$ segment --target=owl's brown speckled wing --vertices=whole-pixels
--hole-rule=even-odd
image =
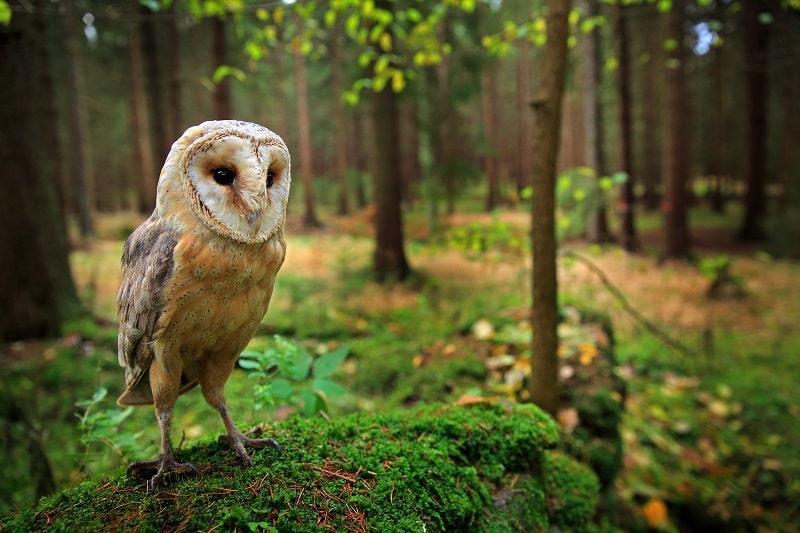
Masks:
[[[126,390],[117,401],[122,405],[131,405],[152,403],[153,399],[148,378],[144,380],[154,356],[153,343],[158,334],[158,322],[164,308],[162,296],[163,289],[173,272],[173,251],[176,245],[176,236],[163,225],[154,215],[135,230],[125,244],[122,256],[123,279],[117,299],[119,328],[118,341],[118,357],[120,365],[125,368]]]

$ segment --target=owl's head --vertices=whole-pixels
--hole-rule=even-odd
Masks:
[[[230,120],[205,122],[190,128],[174,143],[163,169],[159,181],[157,202],[159,210],[163,199],[176,191],[175,175],[179,175],[182,194],[194,213],[208,228],[235,241],[251,244],[263,242],[275,236],[283,226],[290,187],[290,155],[284,141],[271,130],[253,123]]]

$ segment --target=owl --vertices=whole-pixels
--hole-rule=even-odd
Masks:
[[[239,355],[252,338],[269,305],[277,274],[284,260],[286,248],[283,231],[290,185],[290,153],[281,137],[261,125],[239,121],[208,121],[188,129],[172,146],[159,178],[155,211],[129,236],[122,253],[123,277],[117,300],[119,325],[118,346],[119,364],[124,368],[126,388],[118,400],[119,405],[153,404],[161,435],[160,456],[152,461],[132,463],[128,475],[147,478],[147,490],[154,491],[168,473],[197,473],[193,465],[176,461],[170,438],[171,416],[178,396],[199,385],[206,402],[218,411],[226,429],[225,440],[245,465],[253,465],[245,447],[279,446],[273,439],[250,439],[237,429],[227,409],[224,387]]]

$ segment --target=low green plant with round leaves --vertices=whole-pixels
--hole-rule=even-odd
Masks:
[[[345,388],[330,379],[348,355],[349,347],[341,347],[321,355],[315,358],[303,347],[276,334],[274,344],[261,351],[246,350],[242,353],[239,360],[239,366],[247,371],[250,379],[259,380],[254,392],[254,409],[260,409],[266,407],[274,409],[280,406],[290,406],[303,416],[311,417],[319,413],[328,411],[328,400],[343,396],[347,392]]]

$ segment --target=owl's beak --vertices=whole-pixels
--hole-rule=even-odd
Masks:
[[[262,211],[260,208],[250,212],[247,216],[247,221],[253,235],[255,235],[260,230],[261,226],[262,215]]]

